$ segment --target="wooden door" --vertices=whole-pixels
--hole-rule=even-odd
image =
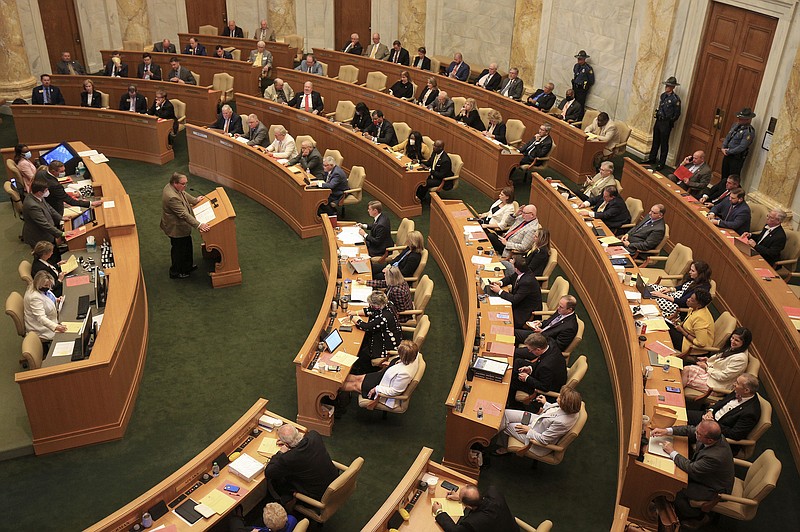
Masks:
[[[777,23],[777,19],[720,3],[714,2],[708,20],[695,74],[680,151],[677,156],[678,161],[695,150],[704,150],[707,155],[706,160],[714,172],[714,181],[718,180],[723,156],[720,150],[722,142],[740,110],[745,107],[754,108],[762,80]]]
[[[82,47],[82,42],[77,19],[75,4],[73,0],[39,0],[39,7],[44,33],[47,37],[48,58],[53,72],[55,72],[56,65],[61,59],[62,52],[70,51],[72,59],[76,60],[86,67],[86,63]]]
[[[212,25],[218,28],[218,34],[221,35],[223,30],[227,24],[227,17],[226,0],[185,0],[189,33],[199,33],[199,26],[208,25]],[[213,50],[208,50],[209,56]]]
[[[335,38],[334,49],[340,50],[350,39],[351,33],[357,33],[364,50],[371,41],[371,0],[334,0],[334,20]]]

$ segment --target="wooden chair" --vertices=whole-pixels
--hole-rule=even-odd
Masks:
[[[692,249],[678,242],[668,256],[651,256],[645,261],[640,269],[640,274],[649,279],[649,284],[660,284],[666,286],[677,286],[677,284],[688,270],[693,260]],[[652,268],[649,265],[656,262],[664,262],[664,269]]]
[[[624,230],[629,230],[635,227],[639,223],[641,222],[644,211],[644,207],[642,202],[639,198],[629,197],[625,199],[625,203],[631,216],[631,223],[622,225],[619,229]]]
[[[313,137],[310,135],[297,135],[299,136],[295,137],[296,146],[299,148],[304,141],[308,141],[316,148],[317,144]]]
[[[184,130],[186,125],[186,104],[180,100],[176,99],[169,99],[173,106],[175,114],[178,120],[178,131]]]
[[[546,319],[556,312],[558,304],[561,298],[567,295],[569,291],[569,281],[560,276],[555,279],[551,288],[547,290],[542,290],[543,297],[546,294],[546,301],[543,301],[543,307],[541,311],[534,311],[532,315],[539,317],[542,319]]]
[[[12,320],[16,331],[19,336],[24,338],[26,334],[24,320],[24,300],[22,295],[15,291],[12,291],[7,298],[5,306],[5,312]]]
[[[407,123],[400,121],[392,123],[398,140],[399,141],[406,140],[412,129]]]
[[[618,136],[618,142],[612,147],[613,155],[621,156],[625,154],[627,149],[627,143],[631,134],[631,129],[626,123],[615,119],[614,123],[616,124]]]
[[[578,325],[578,329],[575,337],[572,341],[562,353],[562,354],[567,362],[568,363],[572,353],[582,341],[582,337],[584,333],[585,329],[585,323],[581,319],[576,316],[577,321]]]
[[[463,161],[460,155],[450,153],[449,156],[451,160],[451,167],[453,172],[452,176],[444,178],[442,182],[439,186],[429,189],[429,192],[439,192],[443,191],[448,183],[453,184],[449,190],[454,190],[458,188],[459,183],[460,171],[463,166]]]
[[[522,145],[523,138],[526,128],[524,124],[519,119],[508,119],[506,122],[506,137],[507,145],[518,147]]]
[[[539,281],[541,289],[545,290],[549,288],[549,279],[557,266],[558,256],[558,251],[554,248],[550,248],[550,254],[546,265],[541,276],[536,277],[537,281]],[[514,210],[515,213],[519,209],[517,205]]]
[[[333,157],[336,162],[338,166],[342,167],[343,161],[343,157],[339,151],[335,149],[326,149],[325,154],[324,152],[323,158],[329,156]]]
[[[639,250],[634,253],[632,258],[639,264],[645,263],[650,257],[659,256],[666,244],[669,238],[670,232],[669,224],[665,224],[665,231],[664,236],[659,244],[653,250]]]
[[[546,520],[539,524],[539,526],[534,528],[534,527],[523,521],[519,518],[515,517],[516,522],[522,532],[551,532],[553,524],[551,520]]]
[[[515,438],[509,438],[508,449],[520,456],[528,458],[553,465],[557,465],[563,461],[564,455],[566,450],[573,441],[578,437],[586,423],[588,416],[585,407],[585,403],[582,402],[578,418],[574,426],[564,435],[559,440],[556,444],[544,445],[540,444],[535,440],[531,440],[527,446]],[[532,449],[549,449],[551,452],[542,456],[533,453]]]
[[[404,331],[409,332],[416,327],[418,322],[425,313],[425,310],[430,300],[434,286],[434,282],[425,274],[419,281],[416,288],[412,289],[413,293],[413,309],[400,312],[397,314],[405,316],[411,316],[411,319],[405,322],[402,328]]]
[[[454,112],[456,116],[458,115],[466,102],[466,98],[465,97],[455,96],[451,96],[452,101],[453,99],[454,107]]]
[[[220,103],[225,103],[234,100],[234,77],[227,73],[223,72],[213,74],[212,89],[221,91],[220,99]]]
[[[381,92],[385,91],[386,89],[387,76],[381,72],[369,72],[367,75],[366,82],[360,86],[364,87]]]
[[[337,76],[333,78],[345,82],[354,84],[358,82],[359,69],[353,65],[341,65]]]
[[[748,203],[751,210],[751,222],[749,230],[752,233],[760,232],[766,224],[766,218],[770,209],[765,205],[757,203]]]
[[[720,494],[720,500],[711,510],[716,513],[740,520],[749,521],[755,517],[760,503],[775,487],[780,476],[782,465],[771,449],[763,452],[761,456],[752,463],[735,458],[734,465],[747,468],[745,479],[735,478],[732,494]]]
[[[202,35],[210,35],[217,36],[219,35],[219,31],[217,27],[212,25],[203,25],[199,26],[198,33]]]
[[[426,364],[421,352],[417,355],[419,362],[418,369],[405,391],[401,395],[390,397],[378,394],[377,401],[363,398],[359,394],[358,401],[358,407],[382,411],[384,420],[389,412],[401,414],[407,411],[410,401],[412,395],[424,375],[426,368]],[[387,406],[387,401],[394,406]]]
[[[342,100],[337,103],[336,112],[328,113],[325,116],[329,119],[333,118],[335,122],[349,122],[352,120],[355,113],[355,105],[350,100]]]
[[[355,489],[357,484],[357,479],[364,462],[363,457],[358,457],[348,466],[333,461],[334,465],[341,471],[340,475],[330,484],[320,500],[316,500],[301,493],[295,495],[297,502],[295,508],[296,512],[318,523],[324,523],[333,516],[346,501]]]
[[[348,205],[353,205],[361,202],[363,195],[363,186],[365,179],[365,171],[363,167],[359,166],[353,166],[348,177],[348,188],[345,192],[339,204],[342,210],[342,219],[345,215],[345,207]]]
[[[22,260],[18,267],[18,272],[21,279],[24,282],[29,286],[33,283],[32,272],[32,263],[26,260]]]
[[[43,357],[43,346],[41,340],[35,332],[31,332],[24,336],[22,344],[22,357],[20,361],[21,364],[24,369],[37,369],[41,368]]]

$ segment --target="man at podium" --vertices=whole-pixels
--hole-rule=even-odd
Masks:
[[[201,223],[194,217],[192,207],[202,200],[203,196],[194,197],[185,192],[188,182],[188,176],[175,172],[172,176],[169,183],[164,187],[162,195],[162,217],[160,227],[171,240],[171,265],[169,273],[170,278],[184,279],[189,277],[190,272],[198,268],[193,262],[193,247],[191,235],[192,229],[196,228],[203,232],[209,231],[210,227],[207,223]]]

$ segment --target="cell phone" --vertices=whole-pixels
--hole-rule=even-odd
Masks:
[[[525,412],[523,415],[521,423],[525,425],[529,424],[530,420],[531,420],[532,416],[531,412]]]
[[[444,480],[441,483],[442,488],[446,489],[448,491],[453,492],[457,492],[459,488],[458,486],[448,481]]]
[[[679,393],[681,392],[680,388],[679,388],[672,386],[666,386],[665,388],[667,392],[675,393]]]
[[[236,493],[240,491],[240,487],[234,485],[228,484],[226,484],[223,489],[231,493]]]

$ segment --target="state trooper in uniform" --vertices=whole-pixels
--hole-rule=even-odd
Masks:
[[[755,129],[751,126],[751,121],[756,115],[752,112],[751,108],[744,107],[736,116],[738,120],[731,128],[723,142],[721,150],[724,155],[721,172],[721,180],[726,180],[729,175],[734,174],[740,175],[745,159],[749,152],[749,148],[755,137]]]
[[[673,75],[663,82],[665,86],[665,90],[660,96],[659,105],[654,114],[655,122],[653,129],[653,137],[651,150],[648,158],[643,164],[657,164],[655,170],[662,170],[665,166],[669,148],[669,138],[675,122],[677,121],[681,114],[681,100],[674,91],[675,87],[680,85]]]
[[[573,74],[572,85],[575,95],[575,100],[580,103],[583,108],[585,108],[585,104],[589,89],[594,83],[594,73],[592,67],[586,63],[586,59],[590,57],[584,50],[580,50],[574,57],[577,59],[577,63],[573,66]]]

